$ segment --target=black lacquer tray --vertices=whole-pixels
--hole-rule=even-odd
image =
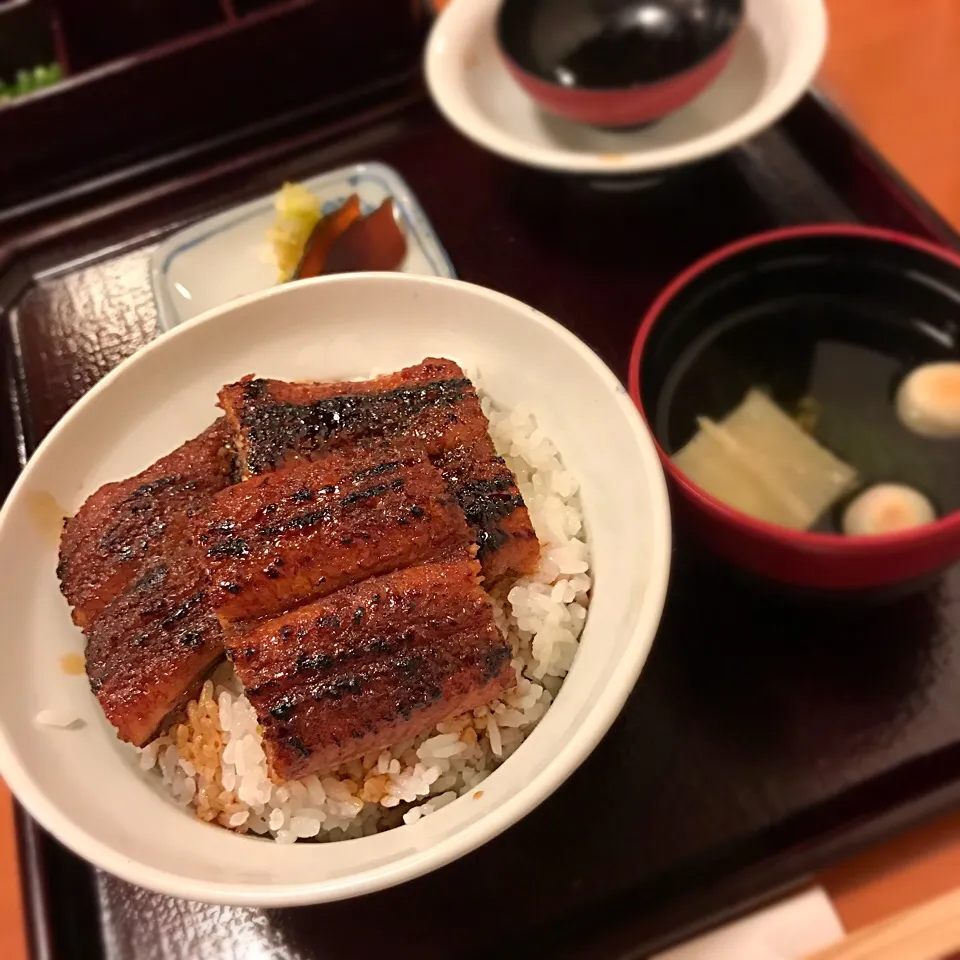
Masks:
[[[434,875],[368,898],[314,908],[262,911],[190,904],[150,894],[87,867],[20,814],[24,877],[35,956],[60,960],[213,960],[417,957],[640,957],[805,881],[823,864],[943,809],[960,798],[960,569],[924,593],[889,606],[845,608],[792,604],[750,591],[682,538],[677,544],[668,606],[651,658],[621,718],[592,757],[551,800],[501,838]],[[862,221],[956,244],[952,230],[903,183],[823,100],[808,95],[779,125],[729,154],[633,188],[518,169],[478,149],[449,128],[426,101],[418,81],[408,78],[283,130],[250,132],[243,152],[216,160],[183,158],[179,175],[11,237],[0,251],[0,305],[5,386],[0,411],[0,475],[7,484],[48,429],[101,375],[154,336],[156,313],[148,282],[147,259],[160,239],[181,224],[299,177],[356,160],[379,160],[395,166],[416,192],[462,278],[515,295],[568,325],[624,376],[633,333],[645,307],[676,272],[709,249],[755,231],[811,221]]]

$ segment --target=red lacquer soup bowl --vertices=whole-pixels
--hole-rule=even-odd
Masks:
[[[782,230],[751,237],[709,255],[679,276],[652,305],[636,335],[629,368],[629,389],[656,440],[672,491],[678,521],[693,531],[711,550],[743,569],[773,582],[821,591],[843,592],[901,589],[918,584],[960,558],[960,438],[919,436],[899,419],[894,398],[905,375],[924,363],[960,361],[960,256],[915,238],[859,226],[825,225]],[[750,388],[762,389],[788,414],[803,408],[816,410],[813,437],[857,471],[855,487],[825,511],[809,530],[797,531],[752,518],[713,497],[678,469],[671,457],[697,432],[697,416],[719,421],[740,403]],[[843,535],[842,513],[854,496],[876,483],[900,483],[919,491],[934,504],[937,520],[899,532],[872,536]]]
[[[716,78],[730,59],[743,17],[743,0],[504,0],[497,21],[497,42],[511,75],[542,109],[575,122],[609,128],[633,127],[650,123],[682,107],[700,93]]]

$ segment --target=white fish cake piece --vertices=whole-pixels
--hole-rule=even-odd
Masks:
[[[933,522],[936,518],[936,512],[930,500],[918,491],[905,485],[887,483],[872,486],[856,497],[845,510],[842,524],[844,533],[853,536],[883,535],[907,530]]]
[[[960,362],[939,362],[924,365],[911,372],[903,381],[898,389],[895,402],[899,418],[906,427],[917,434],[933,438],[960,438]]]

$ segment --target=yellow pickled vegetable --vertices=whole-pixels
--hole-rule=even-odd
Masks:
[[[275,198],[276,220],[268,235],[278,272],[278,282],[286,282],[291,278],[301,258],[306,244],[314,228],[321,218],[319,199],[301,184],[285,183]]]

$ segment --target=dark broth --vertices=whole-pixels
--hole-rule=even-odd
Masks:
[[[663,382],[655,404],[655,432],[670,454],[677,451],[695,434],[697,415],[720,420],[739,404],[750,387],[762,388],[788,413],[795,416],[810,399],[818,412],[812,433],[820,443],[858,470],[862,483],[856,492],[822,516],[813,529],[823,532],[839,532],[844,506],[862,488],[882,481],[909,485],[930,498],[940,516],[960,508],[960,439],[927,439],[911,432],[898,419],[893,399],[903,377],[922,363],[960,359],[956,343],[950,343],[941,330],[916,319],[905,321],[899,312],[885,316],[876,303],[865,305],[859,314],[849,300],[834,302],[828,297],[792,298],[786,301],[765,303],[754,311],[738,313],[713,326],[687,347]]]

